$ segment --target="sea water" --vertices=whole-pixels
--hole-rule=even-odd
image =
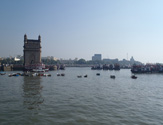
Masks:
[[[8,74],[15,73],[15,71],[9,72],[5,75],[0,75],[0,125],[45,125],[102,125],[131,125],[135,124],[152,125],[157,124],[155,125],[163,124],[163,74],[137,74],[138,79],[131,79],[131,74],[130,70],[126,69],[122,69],[119,71],[114,71],[92,70],[89,68],[66,68],[66,70],[52,71],[48,71],[53,76],[49,77],[38,76],[32,77],[23,76],[13,77],[8,77]],[[83,76],[87,74],[89,76],[86,78],[77,78],[78,74],[79,75]],[[66,76],[57,76],[57,73],[64,73]],[[117,77],[115,79],[111,79],[109,75],[114,75]],[[95,73],[100,73],[99,77]]]

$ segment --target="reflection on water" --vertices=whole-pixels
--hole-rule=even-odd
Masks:
[[[122,125],[163,125],[163,118],[162,120],[163,112],[163,85],[161,81],[163,81],[163,74],[137,74],[138,78],[136,80],[130,78],[131,74],[130,70],[110,71],[102,71],[90,70],[90,68],[67,68],[63,71],[53,71],[49,73],[53,76],[51,77],[28,77],[22,76],[16,77],[0,76],[0,125],[61,125]],[[86,78],[83,77],[79,79],[76,75],[84,75],[85,73],[89,76]],[[67,74],[63,77],[58,77],[57,72]],[[115,75],[116,79],[111,79],[109,75]],[[100,76],[96,76],[96,73],[100,73]],[[16,72],[10,72],[11,74]]]
[[[40,84],[41,82],[41,78],[39,77],[24,77],[23,91],[24,93],[23,92],[24,101],[24,105],[27,109],[31,110],[34,109],[38,109],[38,110],[40,109],[40,105],[44,102],[44,100],[41,94],[42,88],[44,87]]]

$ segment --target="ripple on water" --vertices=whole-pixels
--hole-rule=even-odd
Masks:
[[[156,124],[163,124],[162,115],[163,117],[163,100],[162,102],[163,94],[163,84],[159,81],[163,81],[163,75],[153,74],[155,75],[148,75],[144,74],[138,75],[138,79],[134,80],[130,78],[130,70],[110,71],[94,71],[89,68],[66,68],[66,71],[54,71],[50,72],[52,76],[50,77],[16,77],[0,76],[0,93],[1,97],[0,106],[0,123],[3,124],[25,124],[23,125],[34,124],[38,125],[45,124],[66,124],[97,125],[102,124],[106,125],[111,124],[121,124],[125,125],[138,124],[147,124],[151,125]],[[86,74],[89,76],[86,78],[77,78],[77,75],[83,75]],[[60,73],[65,73],[64,77],[59,77],[55,74]],[[112,74],[116,75],[116,79],[109,79]],[[96,72],[100,72],[100,76],[96,76]]]

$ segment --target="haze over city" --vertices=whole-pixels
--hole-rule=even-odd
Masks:
[[[163,9],[163,0],[138,0],[134,1],[128,0],[57,0],[8,0],[1,0],[0,9],[0,15],[1,19],[0,28],[0,57],[6,57],[10,56],[23,55],[23,46],[24,34],[27,34],[28,39],[38,39],[38,35],[41,35],[42,43],[42,57],[49,56],[53,56],[58,58],[73,59],[77,57],[78,59],[83,58],[90,61],[94,54],[102,54],[102,58],[119,59],[130,59],[131,55],[136,60],[146,63],[157,63],[155,62],[163,63],[163,48],[162,50],[163,42],[163,15],[162,17]]]

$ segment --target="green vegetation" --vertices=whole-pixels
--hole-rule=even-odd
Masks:
[[[42,63],[44,64],[51,65],[61,64],[59,60],[56,61],[52,59],[42,59]]]
[[[22,60],[18,61],[14,61],[14,58],[5,58],[7,59],[0,60],[1,65],[6,64],[18,64],[22,65],[24,61]]]
[[[121,65],[122,66],[128,65],[139,64],[143,64],[140,62],[136,61],[132,62],[127,60],[118,61],[118,59],[115,61],[114,59],[113,61],[111,60],[107,62],[105,61],[100,60],[102,61],[91,61],[93,60],[85,61],[87,60],[80,58],[82,59],[76,60],[60,60],[46,59],[42,59],[42,63],[46,64],[47,65],[53,65],[66,64],[71,66],[72,65],[94,65],[103,64],[101,65],[106,64],[113,64],[117,63]],[[16,61],[15,62],[14,58],[5,58],[7,59],[0,60],[0,63],[1,65],[6,64],[14,64],[23,65],[24,60]]]

